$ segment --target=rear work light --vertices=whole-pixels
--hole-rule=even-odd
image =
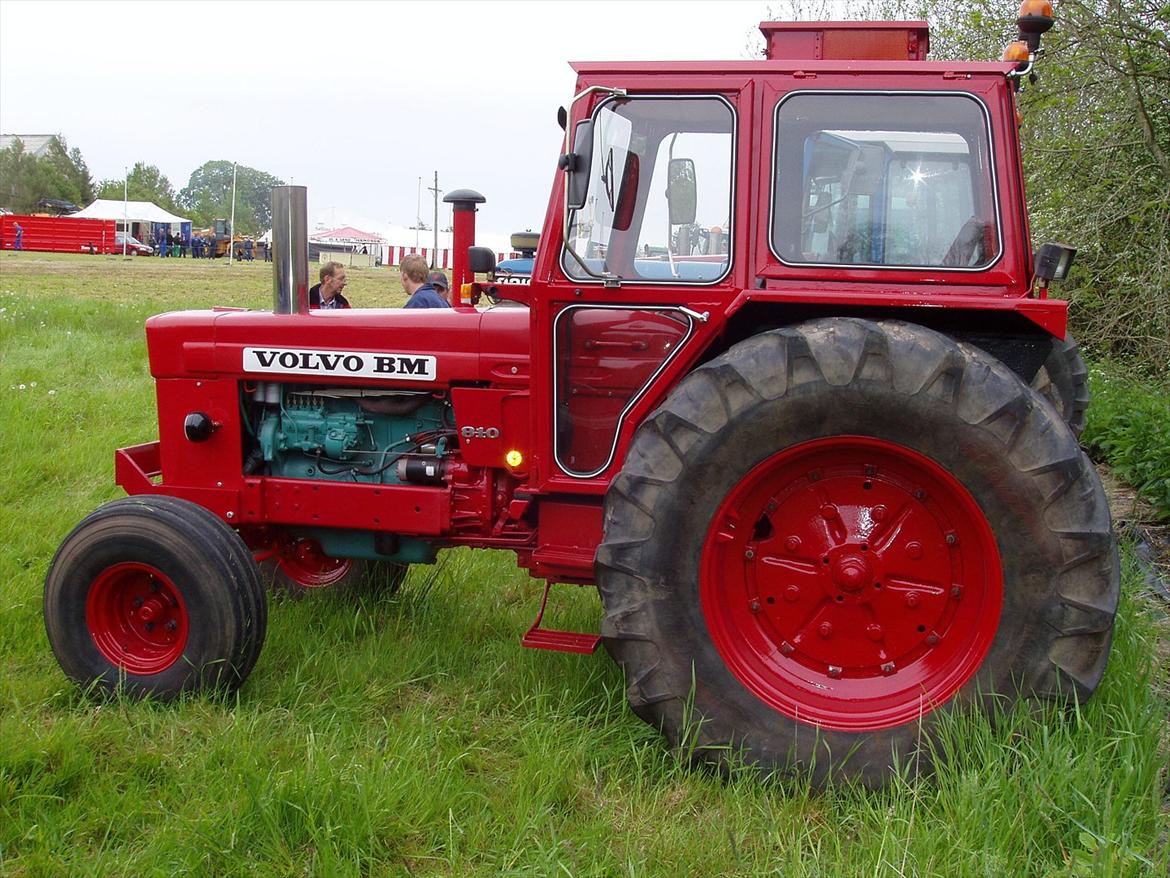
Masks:
[[[1045,283],[1065,280],[1077,252],[1076,248],[1056,243],[1048,243],[1041,246],[1034,256],[1036,276]]]

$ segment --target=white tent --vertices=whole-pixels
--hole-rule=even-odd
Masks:
[[[150,202],[134,201],[125,202],[111,199],[98,199],[82,210],[70,215],[74,217],[96,219],[121,220],[126,219],[133,223],[145,222],[166,224],[181,223],[191,223],[189,219],[176,216]]]

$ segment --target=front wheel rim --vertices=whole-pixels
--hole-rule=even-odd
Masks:
[[[753,468],[729,493],[714,516],[704,545],[700,576],[700,600],[713,644],[734,676],[758,698],[793,719],[836,730],[863,731],[891,728],[915,719],[946,702],[976,673],[989,651],[998,629],[1003,596],[1002,568],[993,533],[977,502],[956,478],[926,456],[898,444],[868,437],[846,436],[807,441],[774,454]]]
[[[311,589],[327,588],[340,582],[348,576],[353,566],[352,559],[338,559],[325,554],[316,540],[308,539],[299,539],[283,548],[280,553],[278,563],[281,570],[291,581],[304,588]]]
[[[186,646],[189,630],[188,612],[181,594],[170,578],[152,565],[136,562],[124,562],[107,567],[91,582],[86,601],[87,625],[95,646],[109,663],[135,675],[152,675],[166,670],[179,660]]]

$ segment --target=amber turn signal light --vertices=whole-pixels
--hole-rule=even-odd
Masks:
[[[1021,40],[1017,40],[1008,44],[1003,53],[1002,58],[1003,61],[1017,62],[1027,62],[1030,54],[1027,43]]]
[[[1023,0],[1019,10],[1019,18],[1031,18],[1035,17],[1048,18],[1053,18],[1053,8],[1052,3],[1047,0]]]

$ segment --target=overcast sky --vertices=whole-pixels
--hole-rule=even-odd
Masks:
[[[561,141],[555,110],[570,99],[575,80],[567,62],[576,60],[741,59],[769,8],[765,2],[398,2],[233,2],[73,3],[0,1],[0,132],[11,134],[60,133],[84,155],[95,181],[122,177],[125,167],[141,160],[158,166],[178,191],[205,160],[231,159],[308,187],[310,218],[334,208],[337,220],[365,217],[387,224],[414,224],[420,175],[428,187],[437,169],[440,189],[475,188],[488,198],[479,215],[480,228],[497,234],[541,226]],[[424,188],[422,216],[431,216]]]

